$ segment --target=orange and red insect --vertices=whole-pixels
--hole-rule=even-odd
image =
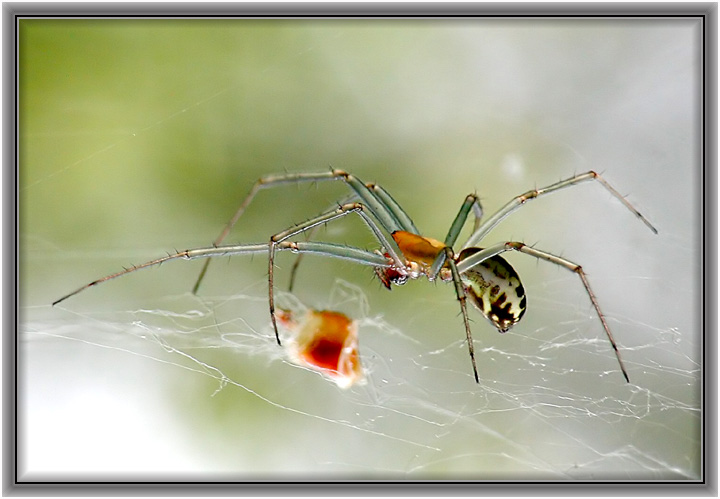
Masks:
[[[284,344],[291,362],[321,373],[333,381],[341,388],[347,388],[357,383],[361,383],[365,380],[359,353],[358,340],[358,325],[356,321],[337,311],[307,309],[304,313],[297,313],[289,310],[277,309],[275,314],[278,324],[291,334]]]

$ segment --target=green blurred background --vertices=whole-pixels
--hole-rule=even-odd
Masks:
[[[56,20],[20,20],[20,308],[21,472],[27,478],[301,479],[305,478],[620,479],[698,478],[700,466],[699,25],[691,20]],[[265,262],[261,257],[216,260],[198,297],[188,294],[201,264],[177,262],[107,283],[52,308],[48,304],[83,283],[171,251],[210,245],[257,178],[267,173],[324,171],[332,166],[387,187],[428,237],[443,238],[466,193],[478,192],[488,213],[521,192],[591,169],[598,170],[660,228],[654,236],[598,186],[585,185],[533,202],[491,233],[489,241],[520,240],[583,264],[622,350],[633,384],[625,385],[601,327],[575,275],[528,257],[509,256],[528,289],[530,311],[512,332],[501,336],[472,311],[481,385],[474,384],[452,287],[418,282],[387,293],[364,267],[307,257],[298,277],[297,297],[311,307],[329,306],[337,277],[359,286],[369,306],[360,341],[369,383],[344,392],[318,376],[285,363],[267,325]],[[333,205],[348,189],[335,184],[279,188],[259,195],[228,242],[258,242]],[[374,249],[372,238],[357,219],[331,223],[318,238]],[[278,259],[279,288],[283,288],[292,258]],[[349,312],[358,311],[359,295],[353,295]]]

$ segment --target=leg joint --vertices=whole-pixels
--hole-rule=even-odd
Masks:
[[[505,244],[505,248],[517,251],[521,251],[526,245],[524,243],[518,242],[506,242]]]
[[[338,208],[337,212],[340,213],[354,211],[363,211],[365,207],[364,206],[363,204],[359,203],[346,203],[348,204],[340,205]]]
[[[540,195],[540,191],[538,189],[534,189],[536,190],[529,191],[521,195],[517,198],[520,203],[523,204],[527,202],[528,200],[536,198]]]

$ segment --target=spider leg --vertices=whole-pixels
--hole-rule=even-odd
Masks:
[[[506,217],[522,206],[529,200],[587,181],[596,180],[649,228],[653,233],[657,234],[657,229],[613,187],[597,173],[593,171],[587,172],[542,188],[531,190],[516,197],[490,217],[479,227],[478,227],[463,246],[463,248],[474,247],[499,223]]]
[[[341,218],[352,213],[357,213],[369,227],[394,264],[393,266],[399,269],[405,269],[405,260],[400,258],[401,252],[394,240],[388,239],[374,221],[364,213],[365,206],[360,203],[349,203],[340,206],[335,210],[321,215],[280,233],[273,235],[270,239],[268,247],[268,291],[270,315],[278,344],[280,344],[280,340],[275,316],[274,297],[274,257],[276,245],[290,238],[333,220]]]
[[[477,252],[466,258],[457,264],[457,270],[461,273],[489,258],[508,251],[518,251],[555,264],[571,271],[578,275],[586,290],[594,308],[601,322],[612,347],[625,380],[629,383],[629,378],[618,348],[605,317],[601,310],[598,302],[585,273],[581,266],[570,261],[547,252],[530,247],[520,242],[504,242]]]
[[[452,278],[455,288],[457,300],[459,301],[465,329],[468,347],[476,383],[480,383],[474,354],[474,346],[468,316],[466,303],[467,299],[462,283],[458,269],[455,262],[453,249],[449,246],[444,247],[444,253],[451,269]]]
[[[304,253],[298,253],[289,273],[288,292],[292,292],[293,291],[296,275],[300,264],[303,259]],[[357,194],[350,194],[333,205],[333,206],[342,205],[357,201],[358,199]],[[322,225],[318,225],[311,228],[307,233],[306,240],[312,240]],[[329,212],[332,208],[332,206],[327,208],[324,212]]]
[[[374,190],[370,189],[358,178],[341,170],[331,170],[326,172],[316,173],[296,173],[264,176],[257,180],[233,216],[212,244],[217,247],[224,240],[260,190],[271,188],[281,185],[338,180],[342,181],[351,188],[366,208],[377,220],[382,227],[390,233],[396,230],[402,230],[404,225],[396,216],[397,210],[388,206]],[[193,293],[196,294],[207,271],[210,261],[209,259],[203,267],[193,288]],[[407,217],[401,209],[400,212]]]
[[[365,186],[371,190],[384,205],[400,225],[403,231],[419,234],[418,230],[409,216],[388,192],[381,186],[373,183],[369,183]],[[296,274],[304,254],[298,254],[292,267],[290,273],[288,291],[292,292],[294,285]],[[338,204],[346,204],[358,200],[358,195],[354,193],[341,200]],[[312,240],[320,226],[315,226],[309,232],[307,238]]]
[[[53,306],[91,287],[136,271],[159,265],[165,262],[177,259],[183,259],[187,260],[249,254],[265,253],[269,251],[268,243],[234,245],[186,250],[131,267],[127,268],[122,271],[103,277],[81,287],[67,294],[53,302]],[[342,259],[369,266],[378,267],[391,266],[386,257],[361,249],[337,244],[318,242],[294,242],[286,241],[276,245],[276,251],[290,251],[294,253],[303,254],[307,253]]]
[[[295,281],[297,272],[300,264],[303,259],[304,253],[299,253],[296,257],[291,268],[290,273],[288,284],[288,292],[292,293],[294,288]],[[315,226],[308,231],[307,240],[313,239],[320,226]]]
[[[122,271],[109,275],[91,282],[63,296],[52,303],[52,307],[67,299],[89,288],[107,281],[124,275],[139,270],[153,266],[159,265],[170,260],[182,258],[188,258],[188,250],[183,251],[160,258],[138,265],[126,268]]]
[[[371,183],[369,183],[365,186],[372,191],[383,205],[391,212],[398,223],[401,230],[419,235],[419,230],[418,230],[409,216],[405,211],[390,194],[389,192],[379,185]]]
[[[445,246],[453,247],[456,242],[459,235],[467,220],[471,209],[473,210],[475,216],[474,231],[479,226],[483,213],[482,207],[477,194],[469,194],[465,199],[449,230],[444,242]],[[440,270],[446,261],[447,256],[445,252],[440,252],[430,268],[428,275],[429,280],[434,280]]]

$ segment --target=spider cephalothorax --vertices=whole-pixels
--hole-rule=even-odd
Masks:
[[[391,235],[401,253],[403,264],[402,268],[396,265],[388,252],[382,254],[387,258],[389,267],[375,267],[375,273],[387,289],[391,289],[391,285],[404,285],[408,279],[414,279],[424,276],[434,279],[429,272],[433,264],[445,247],[443,243],[434,239],[421,236],[410,232],[395,230]]]
[[[625,379],[629,379],[612,334],[581,266],[550,253],[512,241],[501,242],[483,249],[478,246],[488,233],[506,217],[530,200],[587,181],[597,181],[656,234],[657,229],[597,173],[590,171],[517,196],[485,220],[478,196],[474,194],[466,196],[443,242],[422,236],[410,217],[386,190],[376,184],[365,184],[356,177],[339,169],[318,173],[290,173],[266,176],[256,182],[243,202],[211,247],[187,250],[157,259],[96,280],[58,299],[54,305],[92,286],[128,273],[173,259],[208,258],[192,291],[196,293],[212,257],[259,253],[268,254],[268,299],[270,315],[278,344],[280,342],[274,303],[274,259],[277,251],[290,251],[299,255],[312,254],[347,260],[374,268],[382,283],[389,288],[423,276],[432,281],[436,279],[452,283],[460,306],[475,380],[479,382],[466,303],[468,298],[499,331],[505,332],[523,317],[527,303],[524,289],[515,270],[499,254],[513,250],[555,264],[578,275],[610,341]],[[281,185],[340,180],[352,190],[350,197],[336,208],[271,236],[266,243],[219,246],[260,190]],[[312,234],[315,228],[354,213],[361,218],[371,231],[381,249],[375,252],[336,243],[292,240],[303,233]],[[457,255],[453,248],[472,211],[474,224],[472,233]]]

